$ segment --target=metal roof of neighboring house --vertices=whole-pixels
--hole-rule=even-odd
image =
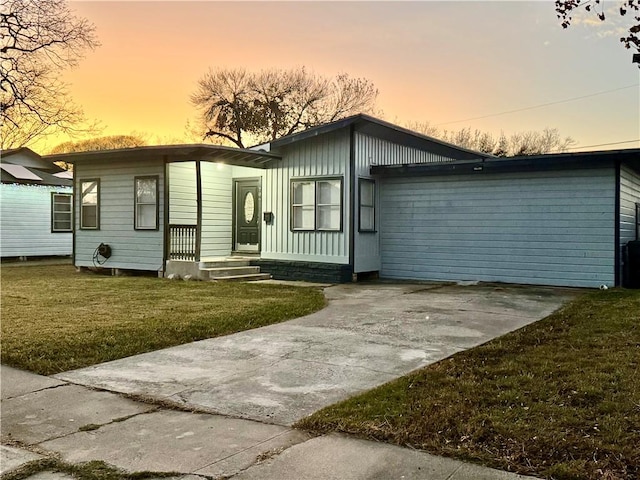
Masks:
[[[27,147],[21,147],[19,148],[4,150],[0,152],[0,161],[4,164],[12,164],[21,165],[24,167],[35,168],[39,170],[52,173],[63,172],[64,169],[54,164],[53,161],[43,157]]]
[[[61,186],[72,186],[73,182],[72,178],[59,177],[60,173],[54,174],[30,167],[24,167],[19,165],[7,164],[0,164],[1,183],[14,183],[32,185]],[[20,167],[19,173],[12,167]],[[28,176],[26,172],[30,172],[31,178],[24,178]],[[72,172],[62,172],[65,173],[72,174]]]
[[[25,167],[21,165],[11,164],[0,164],[0,168],[16,179],[21,180],[34,180],[39,182],[42,181],[42,178],[36,174],[32,172]]]
[[[627,164],[636,170],[640,171],[640,148],[629,149],[547,154],[511,157],[490,157],[479,160],[432,163],[428,164],[412,164],[385,166],[371,166],[371,175],[397,176],[416,175],[452,175],[476,173],[487,173],[525,171],[560,170],[612,166],[617,161]]]
[[[459,160],[468,160],[492,157],[492,155],[471,150],[454,145],[410,130],[370,116],[365,114],[359,114],[333,122],[315,127],[274,140],[270,144],[272,150],[303,140],[315,137],[341,129],[353,126],[355,131],[393,142],[398,144],[431,152]]]
[[[13,155],[20,152],[31,154],[39,156],[40,155],[27,147],[17,147],[19,148],[7,149],[2,151],[0,155],[3,158]]]
[[[80,163],[102,161],[156,159],[162,158],[169,162],[191,161],[198,160],[220,162],[242,166],[265,168],[267,162],[282,159],[279,155],[263,151],[216,145],[195,144],[189,145],[146,146],[109,150],[105,150],[48,155],[44,157],[52,161],[59,161],[71,163]]]
[[[73,172],[69,171],[65,171],[61,172],[54,174],[55,177],[63,179],[73,179]]]

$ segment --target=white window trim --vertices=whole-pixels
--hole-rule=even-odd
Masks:
[[[73,231],[73,195],[70,193],[66,193],[52,192],[51,199],[51,233],[69,233]],[[56,228],[56,214],[68,214],[69,218],[69,228]],[[56,202],[56,197],[62,197],[69,198],[69,210],[67,211],[56,210],[56,205],[61,205]]]
[[[344,223],[343,209],[344,197],[344,182],[342,176],[325,176],[321,177],[310,177],[292,178],[290,181],[290,230],[293,232],[342,232]],[[318,201],[319,190],[316,185],[320,182],[335,181],[340,181],[340,204],[320,204]],[[340,213],[340,223],[338,228],[322,228],[318,227],[318,211],[319,207],[327,207],[338,206]],[[309,182],[313,183],[314,195],[314,204],[294,204],[294,184],[299,183],[304,183]],[[296,228],[294,225],[294,207],[313,207],[314,217],[314,226],[312,229],[308,228]]]

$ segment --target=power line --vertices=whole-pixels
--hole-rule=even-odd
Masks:
[[[507,111],[470,118],[436,124],[433,126],[439,126],[481,119],[529,110],[535,109],[558,104],[565,103],[582,99],[601,95],[627,89],[640,86],[640,84],[626,86],[617,88],[580,96],[552,102],[531,106]]]
[[[570,147],[566,148],[568,150],[584,148],[585,148],[614,145],[621,144],[629,143],[640,142],[640,138],[637,139],[624,141],[623,141],[607,143],[591,145]]]

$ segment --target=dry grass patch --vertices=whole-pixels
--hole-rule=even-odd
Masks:
[[[176,345],[250,329],[284,321],[314,312],[326,305],[321,289],[246,283],[219,283],[172,281],[148,277],[115,277],[76,272],[72,266],[8,266],[2,265],[2,341],[1,345],[2,363],[47,375]]]
[[[182,475],[178,472],[150,472],[146,471],[130,473],[107,464],[102,461],[93,461],[76,464],[67,463],[56,458],[50,457],[32,462],[14,471],[9,472],[2,476],[2,480],[25,480],[41,472],[48,472],[64,474],[78,480],[157,480],[165,478],[178,478]]]
[[[452,357],[359,396],[326,408],[299,422],[298,427],[322,432],[339,431],[413,447],[502,469],[554,479],[640,479],[640,292],[615,289],[582,296],[550,317],[483,345]]]

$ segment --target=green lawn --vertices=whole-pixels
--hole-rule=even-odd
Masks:
[[[5,364],[47,375],[162,348],[263,326],[302,316],[321,309],[326,303],[320,289],[273,285],[172,281],[149,277],[115,277],[86,273],[78,273],[69,265],[43,266],[21,266],[1,265],[1,362]]]
[[[554,479],[640,479],[640,291],[614,290],[586,294],[544,320],[418,371],[366,393],[322,410],[295,426],[320,432],[338,431],[421,449],[502,469]]]

